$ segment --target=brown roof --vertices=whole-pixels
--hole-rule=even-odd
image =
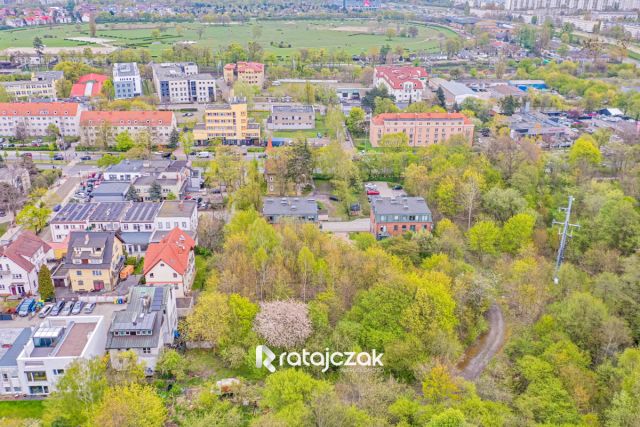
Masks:
[[[187,233],[176,227],[158,243],[153,243],[149,245],[145,255],[143,273],[147,274],[158,262],[163,261],[178,273],[182,275],[187,271],[190,252],[195,246],[195,242]]]
[[[32,231],[23,231],[16,239],[7,245],[0,247],[0,256],[5,256],[17,264],[25,270],[29,272],[32,271],[35,267],[29,260],[41,247],[45,253],[51,249],[49,245],[37,236]]]
[[[89,334],[93,332],[96,326],[96,322],[84,323],[75,322],[73,325],[61,345],[56,355],[58,357],[69,357],[74,356],[76,357],[81,356],[89,338]]]
[[[105,121],[109,122],[114,126],[122,125],[145,126],[155,126],[170,125],[173,120],[173,112],[167,111],[82,111],[80,118],[81,125],[98,125]]]

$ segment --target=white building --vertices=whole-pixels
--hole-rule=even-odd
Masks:
[[[156,217],[155,222],[156,226],[154,235],[151,241],[158,241],[176,227],[188,232],[193,236],[197,230],[198,222],[197,202],[192,200],[185,201],[164,201]]]
[[[32,332],[31,328],[0,328],[0,395],[4,395],[20,394],[24,393],[17,364],[17,358],[29,340]]]
[[[20,100],[28,100],[34,98],[46,98],[56,100],[57,96],[56,83],[65,77],[62,71],[33,72],[30,80],[18,80],[14,81],[0,82],[7,92],[13,99]]]
[[[386,65],[375,67],[373,84],[376,87],[382,86],[387,88],[388,92],[394,96],[396,102],[417,102],[423,99],[424,92],[427,87],[428,75],[427,71],[423,67]]]
[[[81,104],[75,103],[69,103],[53,102],[51,103],[0,103],[0,136],[10,136],[15,137],[22,133],[25,136],[47,136],[47,127],[51,124],[56,125],[63,136],[78,136],[80,127],[80,114],[82,110]]]
[[[115,94],[115,99],[127,99],[142,95],[142,83],[139,70],[136,63],[115,63],[113,66],[112,80]]]
[[[159,145],[168,145],[170,141],[170,136],[177,128],[177,124],[175,114],[170,111],[83,111],[80,116],[80,134],[82,143],[86,145],[94,145],[98,137],[104,136],[103,128],[106,123],[110,135],[106,137],[108,144],[114,144],[116,136],[120,133],[126,131],[135,139],[137,134],[141,132],[148,132],[153,143]]]
[[[159,286],[169,285],[174,288],[178,297],[183,297],[190,293],[195,274],[195,256],[194,252],[195,242],[191,236],[178,228],[174,228],[158,242],[150,243],[145,255],[143,272],[146,285]]]
[[[543,10],[554,9],[562,9],[565,13],[568,12],[581,10],[586,11],[597,11],[614,10],[619,11],[640,9],[640,0],[505,0],[505,10],[532,10],[539,9]]]
[[[131,290],[126,310],[114,312],[108,332],[106,343],[106,349],[109,353],[114,367],[118,370],[117,355],[121,352],[130,350],[136,353],[140,362],[144,363],[147,374],[152,375],[159,357],[165,346],[173,343],[177,327],[178,314],[177,316],[176,298],[173,288],[169,286],[150,287],[142,286],[135,286]]]
[[[213,75],[204,73],[199,73],[197,64],[190,62],[172,63],[151,64],[155,89],[161,103],[206,103],[215,101],[216,84]]]
[[[29,231],[23,231],[11,242],[0,247],[0,296],[19,295],[34,295],[38,293],[38,273],[47,260],[53,258],[53,252],[50,246],[37,236]]]
[[[106,323],[103,316],[74,316],[72,317],[51,317],[43,321],[38,328],[33,331],[31,338],[24,346],[17,358],[17,368],[24,393],[28,395],[46,395],[54,391],[57,382],[69,364],[79,359],[90,359],[104,354],[106,338]]]

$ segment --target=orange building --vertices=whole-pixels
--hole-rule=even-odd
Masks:
[[[264,64],[255,62],[238,62],[235,64],[231,63],[224,66],[223,74],[225,82],[230,85],[237,81],[261,87],[263,86],[265,77]]]
[[[469,144],[473,143],[474,124],[465,115],[458,113],[385,113],[373,117],[370,124],[370,140],[373,147],[379,146],[381,140],[384,135],[403,132],[409,137],[409,145],[413,147],[426,146],[443,142],[455,135],[462,135],[468,140]]]

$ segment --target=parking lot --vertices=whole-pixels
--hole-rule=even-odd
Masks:
[[[32,327],[40,324],[44,320],[38,317],[37,313],[34,315],[25,317],[15,316],[13,320],[0,321],[0,328]],[[99,303],[90,315],[93,316],[99,315],[104,316],[109,323],[113,312],[123,310],[126,308],[126,304]],[[85,314],[81,314],[79,315],[72,315],[69,317],[79,317]],[[53,319],[57,316],[47,316]]]
[[[392,189],[387,182],[375,181],[373,182],[368,182],[364,185],[370,184],[371,185],[375,185],[375,189],[380,192],[379,197],[399,197],[407,195],[402,189],[396,190]]]

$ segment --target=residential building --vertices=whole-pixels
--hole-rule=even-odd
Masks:
[[[83,111],[79,118],[81,142],[86,145],[95,145],[98,138],[106,138],[108,144],[115,144],[115,138],[120,132],[128,131],[134,139],[136,134],[142,132],[149,132],[153,144],[166,145],[170,144],[170,134],[178,128],[174,113],[170,111]],[[105,132],[104,123],[108,124]]]
[[[384,135],[403,132],[409,137],[409,147],[425,146],[444,142],[454,135],[463,135],[469,143],[473,143],[474,124],[467,117],[460,113],[383,113],[372,118],[370,124],[370,138],[372,146],[378,147]]]
[[[251,122],[248,117],[247,100],[236,98],[227,104],[213,104],[205,106],[204,124],[196,125],[193,131],[194,139],[200,144],[204,144],[213,139],[220,139],[223,143],[234,144],[248,144],[257,142],[260,138],[260,127],[258,123]]]
[[[31,187],[30,174],[26,168],[13,164],[7,164],[7,167],[0,168],[0,182],[8,185],[16,189],[23,194],[27,194]]]
[[[560,0],[505,0],[504,9],[512,11],[519,10],[531,10],[540,9],[544,10],[548,13],[550,9],[557,9],[565,13],[580,11],[598,11],[613,10],[617,11],[634,10],[640,9],[640,2],[637,0],[572,0],[568,1]]]
[[[43,321],[32,333],[16,359],[17,368],[22,386],[23,393],[33,396],[42,395],[47,395],[56,390],[56,384],[70,364],[79,359],[90,359],[104,354],[105,344],[107,336],[107,326],[103,316],[74,316],[72,317],[50,317]]]
[[[172,63],[151,64],[155,89],[161,103],[206,103],[215,101],[216,84],[213,75],[205,73],[199,73],[197,64],[190,62]]]
[[[94,73],[91,73],[86,75],[81,76],[76,83],[73,84],[70,94],[70,97],[84,97],[89,98],[98,96],[102,94],[102,87],[104,82],[108,80],[108,76]]]
[[[264,83],[265,75],[264,64],[255,62],[238,62],[235,64],[232,63],[224,65],[223,74],[224,79],[227,84],[231,85],[236,81],[262,87]]]
[[[113,68],[112,80],[114,87],[115,99],[127,99],[142,95],[142,84],[140,74],[137,63],[114,63]]]
[[[164,200],[168,198],[182,198],[184,195],[188,184],[188,180],[184,180],[173,178],[160,178],[156,176],[141,176],[136,179],[133,184],[134,187],[138,196],[138,200],[147,202]],[[153,192],[153,187],[159,185],[160,187],[160,199],[158,199],[158,195]]]
[[[309,222],[318,222],[318,205],[315,199],[311,198],[293,197],[265,197],[263,203],[262,214],[269,223],[278,223],[284,220],[293,220]]]
[[[17,358],[29,340],[32,332],[31,328],[0,328],[0,395],[7,395],[24,394],[25,392],[22,387],[20,375],[18,368]]]
[[[120,236],[124,243],[126,251],[128,255],[137,257],[144,256],[156,227],[155,220],[162,204],[157,202],[137,202],[131,204],[125,211],[120,223]]]
[[[370,223],[370,230],[378,239],[403,234],[407,232],[432,231],[433,225],[432,214],[423,197],[375,197],[371,200]]]
[[[382,86],[387,88],[388,92],[394,96],[396,102],[414,102],[421,101],[428,82],[428,73],[423,67],[387,65],[375,67],[373,84],[376,87]]]
[[[126,182],[104,182],[95,188],[91,194],[93,201],[97,203],[102,202],[125,202],[127,194],[131,185]]]
[[[7,244],[0,247],[0,296],[9,296],[34,295],[38,293],[38,274],[42,266],[46,264],[47,260],[53,258],[53,253],[51,247],[45,242],[33,233],[29,231],[22,231],[14,240]]]
[[[52,241],[58,243],[67,239],[72,232],[77,231],[82,231],[88,229],[89,225],[89,219],[99,204],[95,203],[87,203],[83,204],[77,203],[68,203],[51,219],[50,226]]]
[[[0,135],[13,137],[20,136],[32,137],[33,136],[46,136],[48,126],[52,124],[56,125],[63,136],[79,136],[80,116],[83,107],[77,103],[45,102],[43,103],[0,103]]]
[[[183,201],[164,201],[156,216],[155,223],[155,231],[151,241],[158,241],[176,227],[187,232],[192,236],[196,235],[198,224],[197,202],[194,200],[187,200]]]
[[[294,130],[315,129],[315,114],[314,107],[310,105],[283,105],[279,106],[275,105],[271,107],[271,114],[267,121],[267,128],[271,130]]]
[[[151,243],[148,247],[144,259],[143,275],[144,273],[146,285],[159,286],[169,285],[173,287],[177,296],[181,298],[190,293],[195,273],[195,241],[190,235],[176,226],[158,242]]]
[[[32,73],[30,80],[21,80],[0,82],[7,92],[9,96],[17,100],[41,99],[46,98],[56,100],[57,96],[56,83],[60,80],[64,78],[63,71],[46,71]]]
[[[131,288],[126,310],[114,312],[108,331],[105,348],[109,353],[116,369],[120,368],[117,363],[117,355],[121,352],[130,350],[136,353],[139,362],[144,363],[146,373],[151,375],[155,369],[159,357],[164,347],[173,343],[177,330],[177,320],[176,297],[172,286],[135,286]]]
[[[124,263],[124,250],[121,238],[114,232],[104,232],[84,231],[82,232],[71,232],[69,240],[68,250],[65,260],[64,266],[68,271],[71,289],[75,292],[84,292],[106,290],[113,290],[118,282],[118,275]]]

